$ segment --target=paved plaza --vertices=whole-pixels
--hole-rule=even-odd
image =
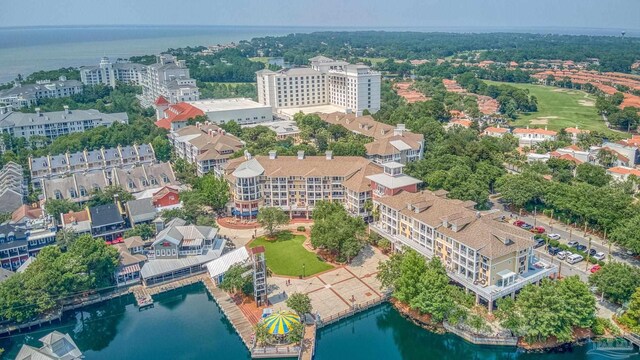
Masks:
[[[296,292],[305,293],[310,297],[314,313],[320,314],[321,318],[326,318],[348,310],[353,306],[362,305],[373,300],[379,300],[383,295],[380,284],[376,277],[378,263],[387,259],[379,250],[367,245],[355,259],[348,265],[339,267],[304,279],[275,276],[268,278],[269,290],[269,300],[272,308],[277,311],[287,309],[286,302],[287,296]]]

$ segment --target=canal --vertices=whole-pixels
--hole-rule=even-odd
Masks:
[[[133,296],[125,297],[85,308],[81,311],[66,313],[62,322],[25,334],[19,334],[0,340],[0,346],[6,350],[3,358],[13,359],[23,343],[40,346],[38,339],[53,330],[69,333],[83,352],[86,359],[193,359],[212,358],[236,360],[249,358],[249,353],[204,287],[197,284],[154,297],[155,307],[140,312],[134,305]],[[316,360],[346,359],[350,360],[367,359],[474,359],[561,360],[640,359],[637,355],[630,356],[616,352],[593,351],[592,345],[574,347],[572,352],[560,354],[526,354],[511,348],[474,346],[453,335],[439,335],[423,330],[404,319],[390,305],[386,304],[322,329],[318,335]]]

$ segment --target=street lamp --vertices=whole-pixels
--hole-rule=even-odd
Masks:
[[[303,262],[302,266],[303,270],[303,279],[305,276],[305,265]]]

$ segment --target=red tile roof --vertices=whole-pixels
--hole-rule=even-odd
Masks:
[[[554,136],[557,135],[557,132],[551,130],[536,128],[518,128],[513,131],[514,134],[537,134]]]
[[[21,206],[12,213],[12,221],[16,222],[20,220],[25,217],[27,217],[32,220],[40,218],[43,214],[42,208],[36,207],[32,207],[26,204]]]
[[[170,129],[170,124],[174,122],[181,122],[186,121],[197,116],[203,116],[205,115],[203,111],[185,102],[181,102],[170,106],[164,112],[165,118],[156,121],[156,126],[161,127],[166,129]]]
[[[639,177],[640,177],[640,170],[626,167],[622,167],[618,166],[617,167],[613,167],[608,169],[609,172],[624,175],[635,175]]]
[[[577,128],[571,127],[572,128],[567,128],[566,127],[565,132],[575,134],[586,133],[590,133],[590,131],[589,130],[585,130]]]
[[[484,132],[489,133],[507,133],[508,131],[508,129],[507,128],[493,127],[488,127],[486,128],[485,128]]]
[[[164,97],[163,96],[159,96],[155,102],[155,105],[167,105],[169,104],[168,100]]]

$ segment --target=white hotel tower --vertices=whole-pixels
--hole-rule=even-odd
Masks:
[[[365,109],[372,113],[377,112],[380,108],[380,95],[381,75],[365,65],[348,63],[343,61],[338,61],[322,56],[318,56],[310,59],[311,67],[284,69],[276,72],[265,69],[257,72],[257,79],[258,101],[265,105],[270,105],[276,112],[280,109],[288,109],[332,105],[340,108],[345,112],[353,112],[360,117]]]

